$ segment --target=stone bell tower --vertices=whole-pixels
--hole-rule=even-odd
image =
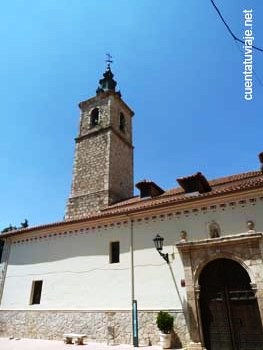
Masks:
[[[133,112],[122,99],[119,91],[115,91],[116,85],[109,62],[103,77],[99,82],[99,86],[96,92],[96,96],[80,103],[79,105],[81,112],[79,134],[76,139],[73,175],[71,190],[67,205],[65,220],[71,220],[78,219],[97,212],[111,204],[129,198],[133,195],[133,156],[132,133],[132,120]]]

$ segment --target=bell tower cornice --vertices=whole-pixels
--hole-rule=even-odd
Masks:
[[[80,109],[84,109],[89,107],[94,104],[95,105],[99,102],[100,102],[104,99],[106,99],[112,96],[113,97],[117,99],[122,106],[131,116],[131,118],[134,114],[133,110],[124,102],[117,92],[111,91],[105,91],[107,92],[103,92],[98,95],[83,101],[78,104],[80,105],[78,105]]]

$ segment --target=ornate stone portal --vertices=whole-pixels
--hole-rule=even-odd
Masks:
[[[258,303],[261,319],[263,319],[263,282],[262,259],[262,254],[261,250],[263,233],[255,233],[253,234],[247,234],[233,235],[198,241],[185,242],[181,242],[177,244],[184,266],[187,297],[188,325],[191,340],[188,349],[204,349],[204,338],[202,330],[202,326],[199,301],[200,290],[199,281],[200,274],[205,266],[213,260],[222,258],[232,260],[239,263],[247,272],[251,281],[251,288],[256,295]]]

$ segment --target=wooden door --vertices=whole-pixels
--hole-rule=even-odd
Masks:
[[[237,349],[244,350],[252,350],[263,349],[263,339],[261,323],[260,315],[258,307],[257,300],[253,292],[251,291],[233,292],[233,291],[229,293],[230,305],[230,313],[233,324],[233,328],[235,340],[237,345]]]
[[[199,283],[201,288],[200,301],[200,306],[202,322],[202,326],[205,345],[207,350],[263,350],[263,338],[262,325],[256,297],[251,289],[249,276],[245,270],[236,262],[226,259],[217,259],[206,266],[200,276]]]

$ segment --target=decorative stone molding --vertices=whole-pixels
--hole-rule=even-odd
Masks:
[[[251,234],[256,232],[255,229],[255,224],[252,220],[248,220],[247,223],[248,233],[252,233]]]
[[[185,243],[183,242],[187,242],[188,238],[187,237],[188,235],[186,231],[184,229],[182,232],[181,230],[180,237],[180,242]]]
[[[219,224],[214,220],[212,220],[208,225],[208,231],[210,238],[213,238],[220,237],[221,232]]]

